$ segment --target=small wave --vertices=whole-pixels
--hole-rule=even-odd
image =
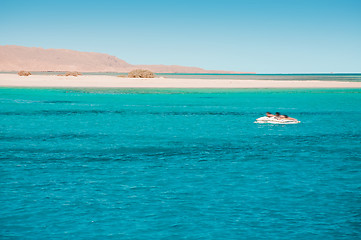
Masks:
[[[99,110],[41,110],[43,111],[23,112],[0,112],[0,115],[10,116],[14,115],[15,116],[23,116],[42,115],[46,116],[53,115],[65,115],[84,114],[107,114],[111,113],[116,114],[122,114],[126,111],[117,111]]]

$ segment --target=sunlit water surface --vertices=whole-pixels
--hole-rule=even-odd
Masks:
[[[151,90],[99,90],[13,89],[1,88],[0,96],[0,239],[182,239],[361,239],[361,90]],[[254,120],[267,111],[278,111],[301,120],[298,125],[281,125],[255,124]]]

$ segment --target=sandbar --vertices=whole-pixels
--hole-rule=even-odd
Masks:
[[[15,87],[38,88],[220,88],[218,89],[227,88],[292,88],[361,88],[361,82],[349,82],[327,81],[304,81],[250,80],[209,79],[188,79],[166,78],[127,78],[105,75],[84,75],[76,77],[70,76],[42,75],[20,76],[16,74],[4,74],[0,74],[0,87]]]

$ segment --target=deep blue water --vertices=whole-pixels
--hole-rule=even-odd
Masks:
[[[12,89],[0,88],[0,239],[259,239],[361,239],[361,89],[346,90],[100,90]],[[252,122],[267,111],[280,112],[299,119],[302,123],[295,125],[261,125]]]

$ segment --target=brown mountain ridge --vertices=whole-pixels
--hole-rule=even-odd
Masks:
[[[68,71],[91,72],[127,72],[139,68],[146,69],[158,73],[242,73],[240,72],[223,71],[213,70],[207,70],[196,67],[190,67],[174,65],[134,65],[127,63],[127,62],[109,54],[90,52],[82,52],[73,50],[61,49],[46,49],[35,47],[27,47],[11,45],[7,45],[3,46],[0,46],[0,71],[18,71],[22,70],[33,71]]]

